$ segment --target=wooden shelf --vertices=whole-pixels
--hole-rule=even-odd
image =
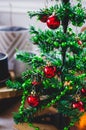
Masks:
[[[1,88],[0,89],[0,99],[9,98],[20,96],[22,91],[20,91],[8,88],[6,86]]]
[[[49,123],[45,123],[47,122],[43,123],[36,123],[32,124],[36,127],[39,127],[40,129],[41,130],[60,130],[58,129],[53,125]],[[27,123],[18,123],[20,124],[15,124],[14,127],[16,130],[34,130],[34,128],[29,126],[29,124]],[[48,113],[55,114],[57,113],[57,110],[53,107],[48,107],[50,108],[45,108],[44,110],[37,113],[37,116],[41,115],[50,114]],[[49,120],[49,118],[46,119]]]
[[[7,88],[6,86],[2,86],[1,88],[0,86],[0,99],[10,98],[20,96],[22,92],[21,90],[11,89],[13,88]],[[12,71],[10,71],[10,74],[13,81],[15,77],[15,75],[13,71]]]
[[[44,124],[34,124],[35,127],[39,127],[40,129],[41,130],[59,130],[57,128],[52,125]],[[29,123],[21,123],[23,124],[14,125],[14,128],[17,130],[33,130],[35,129],[31,127],[27,124]]]

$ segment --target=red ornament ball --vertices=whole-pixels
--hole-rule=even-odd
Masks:
[[[77,108],[78,107],[78,103],[76,102],[74,102],[73,104],[72,102],[72,106],[73,108]]]
[[[32,83],[32,85],[36,86],[40,84],[40,82],[34,80]]]
[[[47,78],[51,78],[55,76],[56,74],[57,69],[56,68],[55,66],[45,66],[44,71],[44,73]]]
[[[47,21],[48,17],[48,15],[44,14],[39,16],[39,20],[44,23]]]
[[[40,101],[38,96],[34,95],[36,96],[31,95],[29,96],[28,96],[27,100],[28,104],[32,107],[37,107],[38,106]]]
[[[83,94],[86,94],[86,88],[83,87],[81,90],[82,95]]]
[[[79,101],[78,104],[78,109],[82,112],[84,112],[84,105],[82,101]]]
[[[58,16],[52,15],[48,17],[47,22],[47,26],[51,29],[57,29],[60,25],[60,20],[56,17]]]
[[[82,45],[82,41],[80,40],[78,40],[78,44],[81,45]]]
[[[72,102],[72,107],[77,109],[82,112],[84,112],[84,106],[82,101],[77,101],[73,103]]]

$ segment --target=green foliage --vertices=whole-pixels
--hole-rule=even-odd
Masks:
[[[36,113],[37,109],[35,108],[29,108],[25,109],[22,111],[22,113],[17,112],[19,113],[14,113],[14,120],[17,124],[20,123],[27,122],[31,122],[33,118],[33,114]]]
[[[29,62],[27,63],[31,62],[31,58],[32,59],[34,55],[35,54],[26,52],[20,51],[21,52],[17,51],[19,52],[16,54],[16,59],[20,60],[24,62]]]
[[[80,40],[81,38],[84,43],[84,45],[82,46],[86,47],[86,31],[83,31],[83,32],[79,34]]]
[[[14,82],[10,80],[7,80],[6,85],[11,88],[20,90],[21,88],[22,90],[22,83],[18,82],[19,81],[14,81]]]
[[[23,117],[24,116],[19,113],[14,113],[14,120],[17,125],[19,122],[24,122]]]
[[[39,9],[41,10],[36,12],[34,11],[28,11],[28,14],[30,17],[31,18],[35,16],[37,16],[38,20],[40,20],[41,16],[45,15],[49,16],[53,14],[53,11],[57,17],[62,21],[65,17],[66,16],[68,16],[69,20],[71,21],[74,26],[80,26],[78,27],[82,26],[85,21],[86,17],[86,12],[85,8],[83,8],[80,2],[76,3],[78,4],[72,7],[70,3],[68,1],[65,5],[64,1],[62,4],[58,5],[57,4],[53,6],[49,7],[51,8],[47,8]]]
[[[62,28],[60,28],[57,30],[56,31],[48,30],[43,31],[39,29],[38,31],[33,27],[31,27],[30,32],[32,34],[32,38],[30,39],[34,42],[33,43],[38,45],[40,49],[43,53],[47,53],[52,51],[56,48],[57,49],[61,47],[61,48],[65,49],[70,48],[70,51],[74,52],[75,54],[79,54],[82,50],[82,46],[78,45],[78,43],[76,37],[77,37],[75,33],[73,32],[71,28],[69,28],[66,34],[64,33]],[[82,38],[81,35],[80,38]]]
[[[35,16],[37,16],[37,18],[39,21],[42,15],[47,15],[48,16],[53,15],[51,14],[55,11],[56,13],[59,9],[58,5],[54,5],[56,6],[51,6],[50,8],[46,8],[40,9],[41,10],[36,12],[34,11],[28,11],[28,14],[30,17],[31,18]],[[59,16],[58,15],[58,17],[59,17]]]
[[[70,19],[73,25],[78,26],[82,26],[85,21],[86,13],[85,14],[85,9],[82,8],[80,3],[72,8],[71,9],[71,14],[69,15],[70,17]]]
[[[58,51],[60,50],[56,51],[53,52],[52,50],[50,53],[42,53],[41,55],[42,57],[46,57],[45,60],[45,61],[49,61],[53,66],[57,66],[57,68],[62,65],[61,57],[61,53]]]

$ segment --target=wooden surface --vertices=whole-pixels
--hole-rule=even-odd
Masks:
[[[71,127],[70,130],[86,130],[86,112],[80,119],[81,120],[74,125],[76,126]],[[61,130],[57,128],[59,127],[55,127],[55,125],[44,123],[34,123],[34,126],[40,128],[40,130]],[[15,124],[14,127],[15,130],[34,130],[34,128],[29,126],[29,124],[28,123],[24,123],[20,124],[19,122],[19,124]],[[55,114],[57,112],[55,108],[51,107],[50,108],[46,108],[43,112],[39,113],[39,116],[41,114],[42,115],[47,113],[51,113]],[[55,121],[57,122],[56,119]],[[60,125],[62,125],[61,123]]]
[[[21,95],[21,93],[22,91],[11,89],[13,88],[9,88],[5,86],[1,86],[3,87],[0,87],[0,99],[10,98],[15,97]],[[15,76],[14,72],[12,71],[10,71],[11,79],[14,80]]]
[[[10,98],[15,97],[21,95],[21,91],[19,91],[12,89],[8,88],[5,86],[2,88],[0,88],[0,99]]]
[[[34,130],[34,128],[30,127],[27,123],[24,123],[20,124],[15,124],[14,126],[14,130]],[[44,124],[35,124],[33,125],[40,128],[40,130],[60,130],[55,127],[55,126],[48,124],[50,125]],[[80,125],[76,125],[70,128],[70,130],[86,130],[86,121],[85,124],[83,126],[79,124]]]
[[[40,128],[40,130],[58,130],[55,126],[49,123],[48,124],[46,123],[34,123],[34,126]],[[14,126],[15,130],[34,130],[34,128],[28,125],[30,124],[27,123],[23,123],[21,124],[15,124]],[[54,108],[52,107],[49,108],[45,108],[42,112],[41,110],[38,114],[37,112],[37,116],[42,115],[44,115],[48,113],[49,115],[49,113],[54,114],[58,111]],[[49,120],[49,118],[46,119]]]
[[[57,128],[52,125],[48,124],[50,125],[44,124],[35,124],[33,125],[40,128],[40,130],[59,130]],[[23,124],[14,125],[15,130],[34,130],[34,128],[29,126],[27,123],[23,123]]]

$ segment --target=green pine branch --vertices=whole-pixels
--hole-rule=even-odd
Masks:
[[[30,17],[31,18],[35,16],[36,16],[39,21],[43,15],[45,15],[49,16],[53,14],[54,11],[55,13],[55,15],[62,21],[65,17],[66,16],[70,17],[69,18],[69,22],[70,20],[71,22],[74,26],[79,26],[79,27],[83,25],[85,23],[86,17],[86,12],[85,7],[84,9],[79,1],[75,6],[72,7],[70,3],[71,2],[67,2],[65,5],[64,1],[59,7],[57,4],[54,6],[49,7],[51,8],[46,8],[40,9],[40,10],[36,12],[37,11],[28,11],[28,14]]]

